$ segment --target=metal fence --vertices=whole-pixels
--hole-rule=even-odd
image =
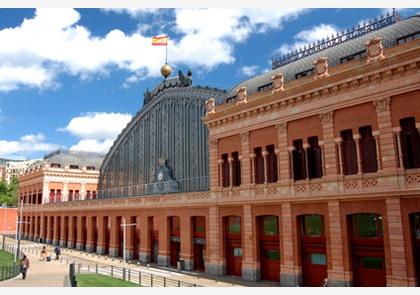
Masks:
[[[74,273],[81,274],[99,274],[108,276],[120,279],[134,283],[140,286],[149,287],[202,287],[196,284],[185,282],[184,281],[168,278],[164,276],[154,274],[128,268],[116,267],[117,266],[83,263],[78,263],[73,267],[75,268]],[[70,277],[72,273],[69,273]],[[70,272],[72,268],[70,267]]]
[[[0,281],[3,281],[17,276],[20,272],[20,268],[14,261],[13,265],[9,266],[0,266]],[[14,245],[3,244],[1,250],[9,253],[14,254],[16,249]],[[21,250],[19,253],[19,258],[23,257],[23,254]]]

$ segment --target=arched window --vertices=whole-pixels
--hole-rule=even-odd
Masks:
[[[262,148],[260,147],[258,147],[254,149],[255,157],[254,165],[255,177],[255,183],[258,184],[263,184],[264,182],[264,158],[262,154]]]
[[[309,146],[307,149],[307,157],[308,167],[309,179],[320,178],[321,178],[323,173],[322,170],[322,161],[321,148],[318,143],[318,136],[308,137],[308,142]]]
[[[356,144],[353,138],[352,130],[351,129],[347,130],[341,131],[341,136],[343,141],[342,144],[342,158],[344,167],[344,175],[350,175],[357,174],[358,170],[357,163],[357,157]]]
[[[241,182],[241,164],[239,158],[239,153],[237,152],[233,152],[232,155],[232,179],[232,185],[235,186],[240,186]]]
[[[302,139],[297,139],[299,140],[294,140],[293,143],[294,149],[292,153],[293,159],[293,168],[294,180],[302,180],[306,178],[306,174],[305,155],[305,151],[303,147],[303,143]]]
[[[267,154],[268,159],[267,176],[267,182],[269,183],[273,183],[277,182],[278,178],[277,156],[276,155],[275,150],[275,146],[273,145],[268,145],[266,148],[268,155]]]
[[[352,225],[352,236],[359,238],[382,238],[383,236],[382,216],[378,214],[372,213],[360,213],[351,215]]]
[[[222,157],[222,186],[225,187],[229,187],[230,185],[230,178],[229,174],[230,172],[228,158],[228,154],[223,154]]]
[[[404,168],[409,169],[416,168],[420,168],[420,144],[419,133],[416,127],[415,118],[410,116],[409,118],[405,118],[400,120],[401,131],[400,135],[401,139],[401,146],[404,165]]]
[[[363,173],[367,173],[376,172],[378,169],[377,163],[376,144],[375,139],[372,134],[372,130],[371,126],[365,126],[359,128],[359,133],[361,137],[360,140],[360,150],[362,169]]]

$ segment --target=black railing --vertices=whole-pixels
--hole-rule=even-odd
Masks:
[[[399,19],[399,17],[395,10],[392,14],[388,14],[387,16],[382,16],[378,19],[372,20],[353,28],[343,31],[336,36],[327,37],[327,39],[322,39],[315,43],[306,45],[304,47],[286,54],[284,55],[277,55],[273,56],[272,61],[272,69],[275,69],[292,62],[305,57],[335,46],[350,40],[357,38],[361,36],[369,33],[383,28],[393,24]]]
[[[69,273],[70,281],[72,287],[77,286],[76,274],[97,274],[109,276],[115,278],[134,283],[140,286],[147,287],[201,287],[199,285],[178,280],[155,274],[129,268],[124,268],[111,265],[80,263],[70,263]]]
[[[5,266],[0,266],[0,281],[3,281],[17,276],[20,272],[20,267],[14,262],[13,261],[13,265]],[[9,253],[14,254],[16,249],[14,245],[10,245],[8,244],[2,243],[2,247],[1,250]],[[19,258],[23,257],[23,252],[21,251],[20,250],[18,259]]]

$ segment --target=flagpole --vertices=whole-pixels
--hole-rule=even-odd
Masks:
[[[167,54],[168,42],[165,47],[166,47],[166,51],[165,64],[167,64]]]

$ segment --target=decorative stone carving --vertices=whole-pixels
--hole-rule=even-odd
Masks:
[[[374,104],[378,112],[385,111],[389,111],[390,107],[391,98],[390,97],[386,97],[386,98],[373,101]]]
[[[282,124],[277,124],[276,127],[278,135],[283,134],[287,131],[287,123],[280,123]]]
[[[327,77],[329,76],[328,71],[328,58],[326,57],[322,57],[320,58],[319,58],[313,62],[315,67],[315,74],[314,79],[318,79],[322,78]]]
[[[241,133],[240,136],[241,142],[245,142],[249,140],[249,132],[243,132],[245,133]]]
[[[333,117],[333,111],[328,112],[319,114],[322,124],[325,124],[332,123]]]
[[[282,73],[278,73],[271,77],[273,86],[272,93],[276,93],[282,91],[284,91],[284,77]]]
[[[383,47],[380,36],[376,38],[371,39],[365,43],[365,45],[367,53],[367,63],[369,63],[373,61],[381,60],[385,59]]]
[[[205,103],[205,105],[206,115],[210,114],[215,113],[215,107],[216,109],[215,100],[214,98],[212,98],[208,99]]]
[[[236,90],[237,94],[238,100],[236,104],[238,105],[239,104],[247,103],[247,91],[245,87],[241,87]]]

